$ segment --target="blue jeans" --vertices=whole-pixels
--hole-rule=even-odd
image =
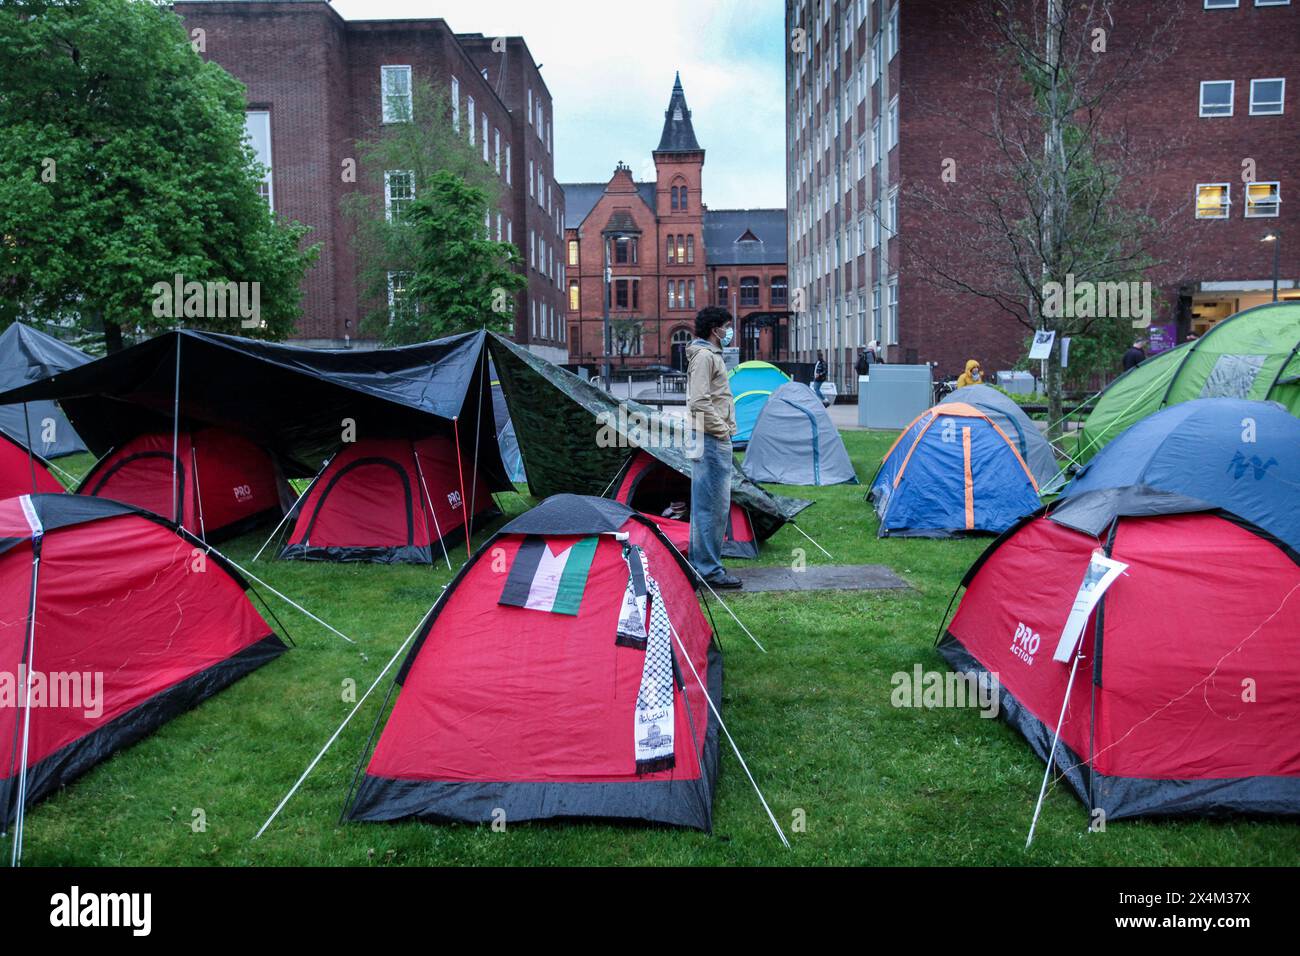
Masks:
[[[709,435],[702,435],[701,456],[693,461],[692,469],[689,559],[700,575],[705,579],[723,572],[721,553],[729,516],[731,479],[733,467],[732,446],[730,439],[722,439]]]
[[[824,380],[817,380],[814,384],[814,391],[818,400],[821,401],[822,397],[822,389],[824,384]]]

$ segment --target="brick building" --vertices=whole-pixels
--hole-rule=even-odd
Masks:
[[[703,201],[704,150],[697,139],[679,76],[671,93],[660,142],[653,153],[656,181],[637,183],[627,165],[620,162],[607,183],[564,183],[568,342],[570,363],[595,367],[603,362],[606,295],[613,335],[612,362],[615,366],[682,365],[685,345],[692,338],[694,313],[710,303],[729,307],[735,316],[743,357],[776,357],[775,348],[785,349],[786,291],[785,210],[710,210]]]
[[[374,139],[384,123],[398,121],[390,104],[410,100],[413,85],[423,81],[448,95],[452,116],[412,118],[416,122],[454,122],[500,178],[503,201],[490,218],[491,230],[518,247],[528,276],[528,288],[516,298],[515,339],[548,359],[564,361],[562,229],[564,196],[555,184],[552,139],[554,109],[551,96],[522,37],[487,38],[479,34],[456,34],[443,19],[344,20],[326,1],[253,2],[180,2],[173,6],[192,36],[202,40],[203,54],[243,82],[247,88],[249,133],[261,161],[270,168],[265,194],[278,214],[311,227],[308,241],[322,243],[320,259],[305,278],[304,313],[295,341],[316,346],[340,346],[356,340],[366,307],[358,292],[352,225],[339,205],[353,189],[383,190],[386,207],[410,196],[413,185],[404,171],[385,171],[383,187],[361,170],[351,182],[343,174],[345,161],[356,158],[356,141]],[[400,294],[400,276],[390,276],[390,295]]]
[[[886,346],[890,361],[936,363],[939,374],[955,373],[971,355],[994,369],[1011,367],[1023,355],[1028,331],[982,299],[950,293],[926,280],[925,267],[900,240],[930,235],[928,212],[910,199],[907,186],[921,178],[937,179],[943,158],[955,158],[963,170],[977,169],[983,145],[978,133],[958,122],[958,114],[988,115],[976,91],[994,69],[960,23],[963,5],[940,0],[786,0],[787,31],[803,30],[804,44],[787,44],[787,185],[791,281],[806,305],[793,322],[791,346],[801,360],[825,348],[835,381],[853,389],[852,363],[859,348],[874,338]],[[1170,342],[1201,332],[1216,320],[1271,297],[1274,245],[1260,242],[1270,232],[1280,232],[1280,297],[1300,296],[1300,213],[1287,199],[1300,181],[1300,123],[1293,100],[1300,63],[1300,4],[1284,0],[1186,0],[1170,40],[1176,53],[1115,104],[1114,122],[1160,149],[1160,161],[1136,185],[1170,211],[1186,206],[1158,256],[1166,262],[1148,276],[1156,286],[1154,323]],[[1112,55],[1126,42],[1125,17],[1141,15],[1142,7],[1120,5],[1109,39]],[[1253,159],[1255,183],[1243,183],[1243,159]],[[960,237],[953,237],[946,251],[960,258]]]

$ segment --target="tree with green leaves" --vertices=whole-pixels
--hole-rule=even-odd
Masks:
[[[519,255],[513,244],[492,240],[494,213],[503,199],[503,188],[494,164],[484,163],[481,147],[471,146],[465,131],[453,121],[450,100],[424,80],[414,82],[408,106],[405,96],[391,100],[388,108],[395,121],[385,123],[374,138],[357,144],[363,186],[344,200],[344,211],[355,224],[354,244],[357,251],[358,286],[368,304],[362,326],[388,344],[404,344],[482,328],[514,332],[515,294],[526,286]]]
[[[245,93],[239,81],[198,55],[179,18],[164,5],[133,0],[9,0],[0,11],[0,324],[23,318],[54,321],[102,333],[109,351],[122,347],[123,336],[150,335],[181,324],[277,340],[291,333],[300,315],[301,281],[317,250],[302,246],[307,228],[278,220],[258,191],[264,174],[245,136]],[[196,284],[218,289],[216,309],[211,294],[160,303],[159,288]],[[227,312],[223,292],[238,287],[249,312]]]
[[[627,356],[635,352],[644,330],[643,325],[639,320],[630,319],[613,319],[610,323],[610,333],[612,341],[612,353],[618,355],[620,366],[624,365]]]
[[[1158,265],[1175,272],[1170,257],[1157,251],[1184,206],[1165,203],[1140,184],[1158,161],[1163,142],[1138,142],[1126,129],[1121,98],[1174,53],[1174,26],[1181,11],[1176,0],[1151,0],[1139,6],[1099,0],[1068,5],[1064,0],[976,0],[953,15],[966,19],[971,48],[989,64],[969,98],[928,108],[954,127],[975,133],[983,148],[980,157],[964,161],[962,177],[940,183],[915,181],[906,188],[923,213],[912,237],[898,236],[926,268],[923,277],[944,289],[983,300],[1015,318],[1027,331],[1055,333],[1042,385],[1047,396],[1053,437],[1059,433],[1064,379],[1061,361],[1061,339],[1071,338],[1070,360],[1096,367],[1102,350],[1132,341],[1151,320],[1130,302],[1130,285],[1145,286],[1142,307],[1162,308],[1144,282]]]

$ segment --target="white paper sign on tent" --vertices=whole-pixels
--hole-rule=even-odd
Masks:
[[[1102,596],[1116,578],[1127,569],[1128,564],[1110,559],[1100,551],[1095,551],[1077,593],[1053,657],[1056,662],[1067,663],[1072,659],[1086,623]]]
[[[1055,340],[1056,334],[1055,330],[1039,330],[1035,332],[1034,339],[1027,358],[1035,360],[1044,360],[1048,358]]]

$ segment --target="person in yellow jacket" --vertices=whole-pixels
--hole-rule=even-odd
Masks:
[[[732,437],[736,432],[734,404],[722,351],[733,338],[733,318],[727,309],[712,306],[701,310],[695,320],[695,339],[687,346],[687,413],[696,444],[692,457],[689,559],[699,575],[714,588],[740,588],[741,581],[728,573],[721,563],[721,553],[730,510],[730,493],[733,464]]]
[[[969,359],[966,363],[965,370],[958,378],[956,382],[956,387],[960,388],[975,384],[983,383],[982,372],[979,362],[974,359]]]

